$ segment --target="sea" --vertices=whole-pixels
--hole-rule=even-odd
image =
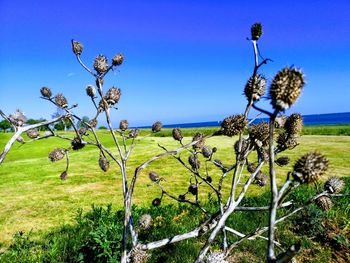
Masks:
[[[350,112],[345,112],[341,113],[337,113],[319,114],[303,115],[303,121],[304,125],[323,125],[346,124],[350,124]],[[163,125],[164,128],[186,128],[207,127],[220,126],[221,120],[220,121],[216,121],[200,122],[189,123],[171,124]],[[255,120],[254,119],[253,123],[258,123],[264,121],[268,121],[268,119],[266,118],[259,118]]]

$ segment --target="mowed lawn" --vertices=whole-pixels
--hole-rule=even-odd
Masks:
[[[16,142],[0,168],[0,242],[7,245],[16,231],[44,231],[57,225],[73,222],[75,213],[79,209],[87,210],[94,204],[102,205],[111,203],[116,207],[122,207],[121,177],[117,165],[113,164],[108,172],[102,172],[98,165],[99,152],[93,146],[87,146],[81,150],[70,152],[70,167],[67,181],[61,181],[59,176],[65,168],[65,160],[53,163],[47,157],[49,152],[57,147],[69,147],[69,142],[55,138],[51,138],[22,145]],[[330,167],[328,175],[345,176],[350,176],[350,136],[336,136],[304,135],[299,139],[300,145],[292,151],[286,151],[285,154],[291,158],[291,164],[282,168],[277,168],[277,174],[280,182],[284,181],[295,160],[302,155],[311,151],[319,151],[326,155],[330,161]],[[164,179],[163,186],[176,196],[186,192],[188,187],[190,174],[173,157],[167,157],[153,163],[140,174],[134,195],[134,204],[145,206],[151,205],[152,200],[156,197],[160,197],[161,190],[148,179],[148,171],[155,171]],[[170,137],[148,137],[142,140],[137,139],[137,145],[128,163],[128,174],[130,179],[136,167],[154,155],[164,151],[158,147],[158,143],[169,149],[176,148],[180,145]],[[207,144],[219,148],[214,159],[219,159],[226,165],[233,164],[235,159],[233,145],[237,138],[219,136],[207,139]],[[117,152],[106,131],[99,131],[99,135],[104,144]],[[218,181],[220,173],[213,165],[208,165],[208,170],[213,179],[214,183]],[[250,195],[256,195],[267,189],[252,185],[250,191]],[[0,148],[1,150],[11,135],[0,133]],[[205,201],[208,188],[202,187],[201,191],[201,198]],[[205,171],[205,160],[201,158],[202,164],[201,172]],[[230,184],[231,177],[229,175],[226,181],[226,190]],[[181,157],[187,162],[188,153],[184,152]],[[184,142],[190,142],[192,137],[185,137]],[[262,169],[267,173],[267,166]],[[168,198],[163,202],[171,202]],[[228,189],[223,192],[228,193]]]

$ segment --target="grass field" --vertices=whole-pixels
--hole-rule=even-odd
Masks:
[[[102,172],[98,166],[98,152],[92,147],[87,146],[83,149],[70,154],[71,163],[68,180],[62,182],[58,177],[65,167],[65,161],[51,163],[47,156],[50,151],[57,147],[68,147],[69,143],[55,138],[51,138],[22,145],[16,143],[0,167],[0,242],[6,246],[16,231],[43,231],[56,226],[71,222],[78,208],[85,210],[90,209],[92,203],[102,205],[111,203],[116,207],[121,207],[122,203],[121,194],[121,178],[115,164],[107,173]],[[329,175],[350,176],[350,136],[336,136],[308,135],[300,137],[300,144],[295,150],[286,152],[293,162],[286,167],[277,169],[277,174],[280,182],[284,180],[294,161],[301,155],[310,151],[319,151],[326,155],[330,161]],[[176,195],[186,192],[188,185],[189,175],[173,158],[168,157],[154,163],[142,173],[138,181],[134,196],[134,203],[143,206],[149,206],[152,200],[160,195],[160,190],[150,182],[147,175],[149,171],[153,170],[160,174],[165,180],[164,185]],[[170,149],[179,146],[171,137],[148,137],[138,143],[128,164],[128,173],[130,177],[136,167],[150,157],[163,151],[157,146],[158,143]],[[219,136],[208,139],[207,144],[218,147],[217,157],[225,164],[234,163],[233,143],[237,139]],[[108,146],[113,146],[106,131],[99,131],[100,139]],[[249,195],[256,195],[265,191],[266,189],[253,185]],[[0,148],[2,148],[11,135],[0,133]],[[212,176],[214,181],[218,179],[214,167],[210,167],[209,172]],[[191,138],[186,136],[185,141],[189,142]],[[202,198],[206,199],[207,193],[203,193]]]

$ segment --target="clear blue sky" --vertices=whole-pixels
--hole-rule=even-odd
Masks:
[[[128,119],[132,125],[147,125],[158,119],[164,124],[219,120],[229,115],[243,112],[246,101],[242,94],[245,83],[252,71],[253,61],[251,44],[245,39],[250,35],[250,25],[259,20],[264,25],[264,34],[260,41],[260,47],[263,55],[275,60],[261,70],[271,80],[276,72],[283,67],[294,65],[302,68],[307,78],[307,84],[300,99],[291,110],[305,114],[342,112],[349,111],[350,87],[350,0],[328,1],[194,1],[188,0],[164,1],[32,1],[0,0],[0,108],[8,114],[19,107],[31,118],[49,118],[56,108],[39,98],[39,90],[43,85],[50,87],[54,93],[63,92],[71,103],[79,103],[78,114],[92,117],[92,106],[85,94],[85,86],[94,82],[93,78],[79,66],[71,51],[70,40],[74,38],[82,42],[85,48],[82,56],[87,65],[92,65],[94,57],[101,53],[110,58],[118,52],[125,53],[125,62],[115,74],[111,74],[106,80],[106,88],[115,85],[121,88],[123,94],[119,104],[119,110],[113,113],[113,120],[117,123],[121,119]],[[266,101],[263,106],[270,108]]]

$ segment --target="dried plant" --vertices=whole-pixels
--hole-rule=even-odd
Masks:
[[[253,241],[257,238],[267,239],[267,262],[290,262],[301,248],[297,243],[276,256],[275,230],[278,224],[315,202],[321,209],[327,210],[332,207],[331,197],[339,194],[343,188],[343,180],[331,176],[325,184],[323,192],[319,193],[300,206],[287,211],[281,209],[294,203],[290,200],[286,201],[290,193],[300,185],[313,183],[320,180],[329,167],[327,157],[312,151],[295,162],[292,169],[285,177],[282,184],[278,186],[275,165],[286,166],[291,162],[287,156],[277,156],[286,150],[295,148],[302,128],[302,116],[296,112],[287,118],[282,113],[294,104],[300,95],[305,83],[304,75],[301,70],[293,67],[286,67],[279,71],[272,80],[268,93],[272,110],[258,108],[259,101],[265,94],[267,79],[260,73],[261,67],[272,60],[263,58],[259,52],[258,43],[262,36],[263,29],[261,23],[255,23],[251,28],[251,38],[247,39],[252,43],[254,54],[254,69],[244,88],[244,94],[247,100],[247,105],[242,114],[235,114],[224,119],[219,130],[213,134],[206,136],[200,133],[195,134],[189,143],[184,143],[182,131],[178,128],[173,129],[172,136],[179,144],[178,148],[170,150],[159,144],[162,152],[150,158],[136,168],[130,182],[128,182],[126,164],[136,144],[135,138],[139,135],[139,129],[129,129],[129,122],[121,119],[118,130],[113,128],[110,114],[121,98],[121,90],[114,86],[104,91],[104,78],[113,69],[122,65],[125,57],[121,54],[114,55],[111,66],[106,56],[98,55],[94,60],[92,70],[82,61],[83,45],[79,42],[72,39],[72,50],[81,66],[94,78],[96,87],[88,85],[85,92],[92,102],[95,112],[92,119],[84,124],[84,128],[78,128],[75,122],[83,119],[74,114],[73,110],[77,105],[70,106],[65,96],[61,92],[54,96],[48,87],[41,87],[40,92],[43,99],[62,109],[63,114],[55,119],[32,125],[25,125],[26,118],[22,111],[18,110],[9,116],[0,111],[1,116],[12,123],[15,133],[6,145],[0,156],[0,164],[15,141],[25,143],[50,137],[57,137],[71,142],[71,147],[65,149],[57,148],[52,150],[48,156],[52,163],[66,158],[66,169],[59,175],[62,180],[67,179],[69,166],[69,152],[79,150],[88,145],[98,148],[100,155],[95,159],[101,169],[106,172],[112,163],[118,166],[122,180],[124,211],[124,224],[121,262],[145,262],[149,256],[149,251],[173,243],[207,234],[207,239],[195,262],[224,262],[237,246],[246,240]],[[191,231],[151,242],[143,243],[138,239],[138,232],[133,224],[132,207],[133,194],[137,180],[143,170],[154,162],[167,156],[172,156],[187,172],[188,184],[184,193],[179,194],[166,187],[160,171],[149,172],[148,176],[154,186],[160,188],[161,196],[153,199],[152,206],[161,206],[163,198],[169,198],[177,202],[195,206],[203,213],[203,221]],[[254,212],[259,211],[269,211],[269,225],[261,226],[251,233],[241,233],[226,224],[228,218],[236,211]],[[235,158],[232,164],[224,164],[215,157],[218,148],[206,145],[209,138],[216,135],[238,136],[232,151],[227,153]],[[241,203],[253,183],[266,187],[272,192],[269,204],[264,207],[241,207]],[[95,130],[98,116],[104,116],[111,137],[117,149],[117,153],[104,146]],[[61,136],[47,125],[66,119],[72,124],[75,135],[71,138]],[[210,212],[205,206],[205,200],[201,200],[203,189],[209,189],[216,197],[218,206],[215,212]],[[270,121],[252,125],[248,118],[252,107],[268,116]],[[142,215],[137,229],[149,229],[152,223],[151,215]],[[221,251],[209,251],[218,236],[222,238]],[[152,125],[151,134],[161,131],[162,123],[158,121]],[[49,134],[41,135],[36,129],[41,126],[48,126]],[[238,241],[228,243],[227,235],[239,237]],[[269,174],[264,174],[261,170],[263,166],[268,166]],[[223,196],[223,189],[228,186],[229,197]],[[26,132],[31,141],[26,141],[20,136]],[[242,174],[246,169],[250,174]],[[209,174],[209,165],[213,168]],[[248,160],[257,159],[256,163]],[[277,209],[281,211],[277,217]],[[87,137],[87,132],[93,135]]]

